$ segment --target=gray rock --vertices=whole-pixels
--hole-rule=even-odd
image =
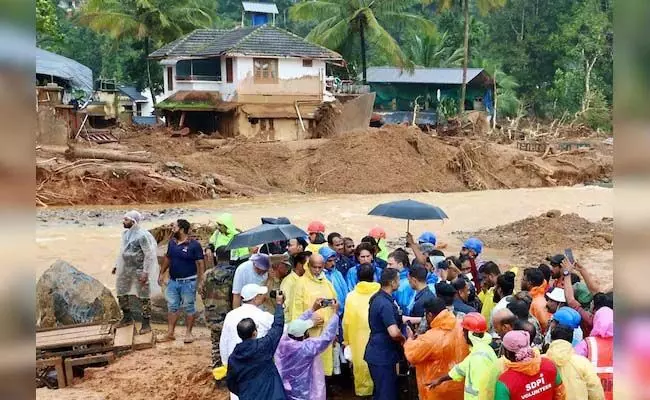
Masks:
[[[184,167],[184,165],[178,162],[173,161],[169,161],[164,164],[167,169],[183,169]]]
[[[80,271],[70,264],[62,260],[58,260],[42,274],[37,283],[36,290],[37,306],[36,310],[37,326],[44,328],[94,322],[105,322],[121,319],[121,313],[116,300],[108,289],[100,282],[94,278]]]

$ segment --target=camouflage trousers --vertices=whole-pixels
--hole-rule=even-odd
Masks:
[[[222,328],[221,327],[217,328],[211,328],[211,341],[212,345],[211,347],[212,367],[213,369],[222,365],[223,365],[221,358],[220,351],[220,347],[219,345]]]
[[[139,302],[140,301],[142,313],[142,318],[147,320],[151,318],[151,300],[148,298],[138,298]],[[131,308],[130,307],[129,299],[130,295],[122,295],[118,297],[118,302],[119,306],[125,315],[130,312]]]

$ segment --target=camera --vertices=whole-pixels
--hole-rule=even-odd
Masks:
[[[271,290],[269,293],[269,297],[272,299],[276,299],[277,295],[283,295],[283,292],[280,290]]]
[[[334,299],[323,299],[322,301],[321,299],[320,306],[323,307],[327,307],[333,304],[334,304]]]

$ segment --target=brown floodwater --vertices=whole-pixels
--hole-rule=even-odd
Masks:
[[[462,239],[452,232],[471,231],[502,225],[531,216],[536,216],[551,209],[557,209],[565,213],[576,213],[590,221],[598,221],[605,217],[613,217],[613,189],[593,186],[483,191],[452,193],[383,194],[375,195],[274,195],[254,198],[211,200],[191,203],[158,205],[145,205],[137,209],[142,211],[179,207],[184,210],[183,217],[193,222],[207,223],[223,212],[232,213],[238,228],[247,229],[259,224],[261,217],[285,216],[304,229],[311,220],[318,219],[325,224],[328,232],[336,231],[357,241],[375,226],[382,226],[387,232],[389,240],[403,237],[406,230],[406,221],[366,215],[378,203],[410,198],[440,206],[450,217],[444,221],[411,221],[410,230],[416,236],[426,229],[438,234],[438,240],[449,244],[449,253],[455,253]],[[114,290],[114,279],[111,272],[118,251],[121,231],[121,218],[117,217],[100,227],[96,223],[80,224],[62,223],[59,219],[42,220],[36,231],[37,259],[37,277],[57,259],[63,259],[103,282],[108,287]],[[578,257],[601,272],[601,280],[612,282],[613,251],[573,249]],[[56,208],[59,213],[77,213],[98,210],[120,214],[134,206],[117,207],[90,207]],[[507,249],[486,248],[482,258],[508,264],[512,256]],[[142,224],[148,229],[179,217],[146,219]]]

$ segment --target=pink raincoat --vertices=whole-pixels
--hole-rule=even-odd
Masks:
[[[322,363],[317,356],[329,347],[337,335],[339,323],[339,316],[334,314],[320,336],[299,341],[289,338],[286,332],[282,337],[275,354],[276,366],[282,379],[286,395],[288,400],[326,400],[325,376]],[[310,319],[314,313],[309,309],[298,318],[304,320]]]
[[[614,319],[613,310],[608,307],[603,307],[596,312],[593,317],[593,328],[590,334],[591,337],[613,338],[614,330]],[[586,340],[582,340],[575,348],[576,353],[585,357],[589,357],[589,349]]]

